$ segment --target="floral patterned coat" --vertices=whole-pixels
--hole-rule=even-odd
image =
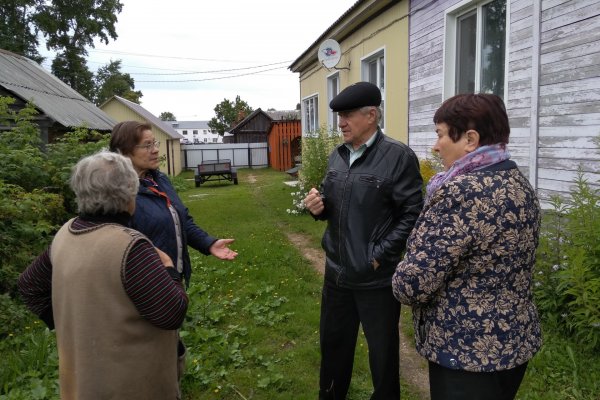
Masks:
[[[540,222],[540,208],[535,192],[513,162],[508,160],[484,169],[459,176],[441,186],[432,196],[422,212],[408,240],[405,258],[398,264],[393,280],[394,295],[400,302],[413,306],[413,318],[417,350],[424,358],[448,368],[479,372],[499,371],[516,367],[530,360],[541,346],[541,332],[537,311],[532,299],[532,274],[538,242]]]

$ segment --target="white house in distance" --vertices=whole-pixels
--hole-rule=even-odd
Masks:
[[[219,135],[216,130],[211,129],[208,125],[208,121],[168,121],[176,131],[182,135],[181,143],[184,144],[222,143],[222,136]]]

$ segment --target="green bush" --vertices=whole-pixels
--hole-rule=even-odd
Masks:
[[[0,134],[0,179],[9,184],[18,185],[28,191],[46,186],[48,182],[48,173],[45,167],[46,161],[46,156],[43,152],[39,129],[33,123],[33,118],[37,112],[33,106],[29,105],[18,112],[13,110],[9,107],[14,103],[14,99],[0,96],[0,124],[14,127]]]
[[[309,190],[313,187],[318,188],[323,179],[327,169],[328,158],[333,149],[342,142],[341,137],[337,131],[329,131],[322,127],[322,128],[303,137],[302,144],[302,167],[299,173],[300,180],[304,186]]]
[[[0,293],[9,293],[14,297],[16,293],[16,280],[19,274],[49,243],[57,228],[71,215],[75,213],[74,197],[68,185],[68,181],[72,166],[82,157],[97,151],[107,145],[109,136],[100,134],[85,128],[78,128],[57,139],[55,143],[44,146],[41,140],[39,128],[33,121],[37,112],[31,104],[18,111],[11,109],[14,99],[0,96],[0,123],[13,128],[0,133],[0,196],[3,200],[0,204]]]
[[[553,209],[545,214],[544,221],[544,231],[540,239],[534,287],[536,302],[544,318],[564,328],[588,349],[600,349],[600,234],[600,190],[594,188],[583,178],[583,174],[580,170],[568,203],[557,197],[552,198]]]
[[[292,208],[286,211],[291,214],[301,214],[306,212],[304,205],[303,200],[310,189],[314,187],[318,189],[326,173],[329,154],[333,151],[334,148],[342,142],[341,137],[337,131],[329,131],[322,127],[318,131],[310,133],[302,138],[302,166],[299,173],[298,191],[292,192]]]
[[[10,293],[14,296],[16,292],[16,280],[19,274],[47,245],[52,235],[64,217],[62,196],[45,192],[35,189],[30,193],[18,186],[4,183],[0,179],[0,198],[4,199],[0,203],[0,293]]]
[[[442,166],[440,157],[436,153],[432,152],[432,158],[419,159],[420,168],[420,172],[423,180],[424,189],[432,177],[443,170],[443,166]]]

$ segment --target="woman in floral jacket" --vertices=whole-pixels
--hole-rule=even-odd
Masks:
[[[532,276],[540,224],[540,208],[535,192],[510,157],[507,147],[510,130],[504,104],[498,96],[487,94],[462,94],[446,100],[436,112],[434,118],[438,138],[433,148],[440,156],[445,170],[432,178],[427,188],[426,204],[408,240],[405,257],[397,267],[393,280],[394,295],[401,303],[412,305],[417,351],[429,361],[431,399],[514,399],[528,362],[541,347],[541,331],[537,312],[532,300]]]

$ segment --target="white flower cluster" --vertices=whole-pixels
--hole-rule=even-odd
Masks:
[[[297,192],[291,192],[292,199],[292,203],[293,209],[287,209],[286,212],[293,215],[298,215],[302,214],[306,212],[306,208],[304,203],[304,199],[308,193],[304,189],[303,185],[299,184]]]

